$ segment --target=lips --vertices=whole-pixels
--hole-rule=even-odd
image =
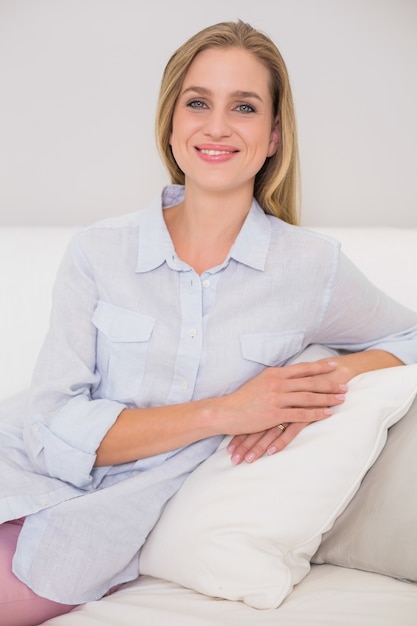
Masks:
[[[210,156],[220,156],[233,154],[239,151],[233,146],[217,145],[205,145],[201,145],[195,146],[196,150],[201,153]]]
[[[235,151],[225,151],[215,150],[209,149],[211,150],[203,149],[199,149],[197,148],[201,153],[206,154],[212,156],[217,156],[221,155],[230,154],[234,152]]]

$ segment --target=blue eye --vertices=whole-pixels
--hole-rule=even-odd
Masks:
[[[236,109],[239,111],[243,113],[250,113],[255,112],[255,110],[251,105],[247,104],[241,104],[236,107]]]
[[[186,105],[192,108],[198,109],[202,108],[206,108],[206,106],[204,102],[200,100],[192,100]]]

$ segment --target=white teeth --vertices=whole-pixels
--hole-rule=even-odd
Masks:
[[[212,155],[216,155],[229,154],[232,152],[228,151],[225,151],[209,150],[202,149],[201,151],[203,154]]]

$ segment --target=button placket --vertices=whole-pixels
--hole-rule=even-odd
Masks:
[[[182,317],[180,335],[173,382],[168,398],[168,402],[182,402],[191,400],[201,360],[202,348],[202,282],[192,270],[187,272],[181,272],[179,276]]]

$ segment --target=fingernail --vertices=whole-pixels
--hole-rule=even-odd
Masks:
[[[277,452],[277,448],[273,446],[267,449],[267,453],[268,455],[272,455],[276,453]]]
[[[333,414],[333,410],[331,408],[328,408],[324,409],[324,414],[328,416],[334,415]]]
[[[339,386],[339,390],[344,392],[348,390],[348,386],[345,384],[340,384]]]
[[[245,456],[245,460],[250,463],[255,460],[256,456],[254,452],[250,452]]]
[[[231,459],[232,463],[237,464],[241,461],[241,456],[238,454],[237,454],[233,456],[232,457]]]
[[[338,394],[334,397],[338,400],[343,401],[345,400],[345,395],[343,394]]]
[[[234,444],[229,444],[227,447],[227,451],[231,454],[235,451],[236,447]]]

